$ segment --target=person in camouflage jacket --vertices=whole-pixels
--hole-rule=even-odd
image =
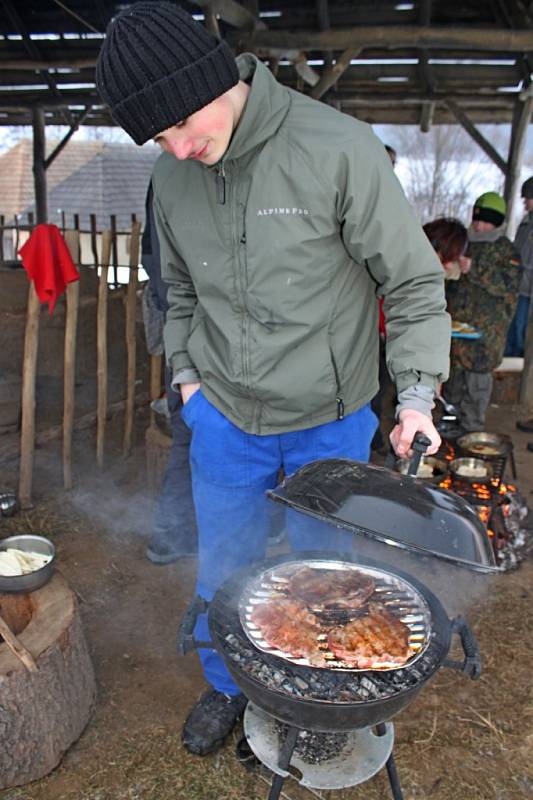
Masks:
[[[481,339],[473,340],[456,338],[452,340],[450,378],[444,390],[447,399],[457,407],[462,426],[466,431],[483,430],[485,425],[485,415],[492,389],[492,372],[501,363],[508,329],[515,310],[521,275],[519,256],[512,243],[500,230],[505,218],[506,207],[504,199],[492,191],[477,199],[474,207],[467,254],[472,261],[469,271],[447,288],[448,310],[454,321],[467,323],[481,332]]]

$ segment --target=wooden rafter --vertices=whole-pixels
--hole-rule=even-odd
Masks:
[[[448,97],[445,102],[449,109],[453,113],[457,120],[471,137],[483,150],[496,165],[506,174],[507,170],[507,163],[475,126],[466,114],[457,103]]]
[[[258,26],[258,18],[242,5],[232,0],[194,0],[194,4],[217,15],[228,24],[238,28],[253,30]]]
[[[326,69],[319,81],[310,93],[312,98],[319,99],[334,85],[345,70],[349,67],[351,60],[356,58],[361,50],[350,48],[343,52],[336,62]]]
[[[12,24],[22,37],[23,44],[25,49],[31,58],[40,60],[40,54],[38,48],[30,36],[11,0],[3,0],[3,6]],[[54,95],[60,96],[54,77],[45,69],[41,69],[40,73]],[[68,124],[71,125],[71,119],[67,108],[63,113]]]
[[[93,107],[87,106],[76,118],[68,131],[49,156],[45,159],[44,164],[45,170],[49,167],[64,148],[70,139],[83,123],[90,113]]]
[[[497,29],[408,26],[362,26],[358,27],[318,32],[310,30],[296,32],[263,30],[256,33],[254,39],[254,47],[267,50],[271,48],[293,48],[306,51],[330,49],[343,51],[349,48],[372,47],[383,46],[390,49],[401,47],[456,48],[468,51],[477,50],[511,52],[533,52],[533,35],[532,31]]]

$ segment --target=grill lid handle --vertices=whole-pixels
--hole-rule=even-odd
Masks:
[[[463,662],[449,659],[444,660],[443,665],[463,672],[474,680],[479,679],[482,671],[481,658],[477,641],[468,624],[465,618],[460,616],[452,620],[452,632],[459,635],[465,658]]]
[[[427,448],[431,445],[431,439],[423,433],[417,433],[412,443],[412,450],[414,451],[408,467],[407,474],[412,476],[416,476],[422,455],[426,452]]]

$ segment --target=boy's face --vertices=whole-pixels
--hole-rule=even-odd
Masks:
[[[496,226],[491,223],[485,221],[479,220],[472,220],[472,226],[473,230],[477,233],[486,233],[494,230]]]
[[[524,208],[526,212],[528,212],[533,211],[533,198],[525,198],[524,196],[523,200]]]
[[[218,162],[227,150],[235,125],[234,108],[226,93],[184,120],[166,129],[154,137],[154,141],[166,152],[173,154],[177,159],[182,160],[193,159],[207,165],[212,165]]]

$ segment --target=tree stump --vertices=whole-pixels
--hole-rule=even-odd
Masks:
[[[87,724],[94,707],[96,689],[93,669],[85,640],[75,597],[64,579],[56,573],[48,584],[36,591],[26,594],[0,594],[0,613],[16,635],[33,656],[39,671],[31,674],[0,637],[0,790],[30,782],[45,776],[55,768],[70,745],[78,739]]]

